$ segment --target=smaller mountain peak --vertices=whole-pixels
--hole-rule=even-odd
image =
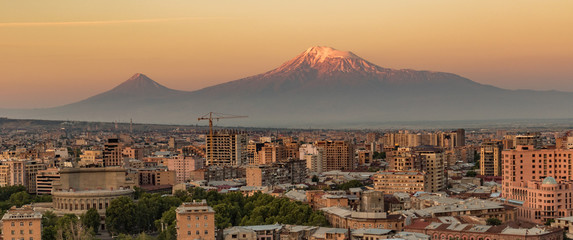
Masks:
[[[152,80],[144,74],[142,73],[136,73],[126,81],[139,80],[149,80],[154,81]]]
[[[306,50],[304,54],[308,56],[311,56],[320,62],[321,62],[328,58],[337,58],[356,59],[360,59],[360,57],[349,51],[342,51],[335,49],[331,47],[323,46],[316,46],[310,48]]]
[[[146,74],[138,73],[134,74],[134,75],[124,82],[116,87],[115,90],[128,91],[135,91],[136,89],[145,90],[145,91],[155,89],[161,89],[165,88],[165,87],[161,85],[145,75]]]

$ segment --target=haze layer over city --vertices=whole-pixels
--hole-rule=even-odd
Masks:
[[[0,95],[0,238],[11,240],[96,239],[147,240],[204,239],[215,240],[359,240],[390,239],[413,240],[447,239],[470,240],[561,240],[573,238],[573,177],[571,160],[573,151],[573,62],[572,1],[359,1],[160,1],[111,0],[91,1],[54,0],[44,2],[0,1],[0,81],[3,91]]]

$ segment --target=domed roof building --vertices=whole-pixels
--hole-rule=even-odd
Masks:
[[[556,185],[558,184],[556,180],[555,179],[555,178],[549,176],[549,177],[544,178],[544,181],[543,179],[542,184],[546,185],[544,184]]]

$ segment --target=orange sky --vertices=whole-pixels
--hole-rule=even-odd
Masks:
[[[264,72],[274,68],[312,46],[321,45],[351,51],[371,62],[384,67],[452,72],[482,83],[513,89],[552,89],[573,91],[573,1],[429,1],[425,0],[319,1],[247,1],[135,0],[129,1],[107,0],[90,1],[64,0],[40,1],[21,0],[17,1],[0,1],[0,81],[3,92],[0,96],[0,107],[45,107],[70,103],[112,88],[139,71],[168,87],[183,90],[192,90]]]

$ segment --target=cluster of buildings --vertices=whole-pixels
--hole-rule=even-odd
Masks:
[[[136,188],[149,192],[169,193],[195,186],[222,192],[237,191],[247,195],[259,192],[302,202],[323,213],[331,228],[289,225],[238,226],[226,229],[215,229],[215,211],[205,202],[184,203],[176,210],[178,239],[463,239],[467,240],[522,239],[563,239],[563,227],[567,233],[573,225],[573,188],[571,156],[573,152],[573,137],[568,133],[508,134],[504,131],[483,132],[458,129],[453,131],[346,132],[342,131],[290,132],[284,135],[270,132],[219,131],[209,135],[198,132],[148,132],[139,134],[81,133],[61,130],[34,135],[24,132],[14,132],[0,138],[0,186],[23,185],[30,194],[52,194],[53,201],[48,208],[60,215],[69,213],[80,214],[94,207],[102,216],[112,200],[121,196],[132,196]],[[20,238],[41,239],[34,220],[42,213],[27,206],[20,209],[10,209],[3,217],[3,239]],[[359,182],[361,187],[333,190],[350,181]],[[487,224],[487,219],[499,219],[503,224],[493,226]],[[11,223],[12,219],[31,219],[23,221]],[[28,135],[35,137],[21,141]]]

